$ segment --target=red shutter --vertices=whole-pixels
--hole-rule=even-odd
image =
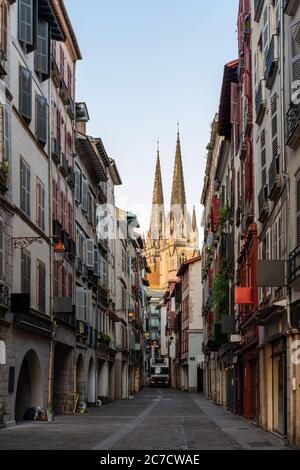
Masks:
[[[64,63],[65,61],[63,48],[64,47],[60,46],[60,70],[61,78],[64,79]]]
[[[212,215],[213,213],[212,226],[212,231],[215,233],[217,230],[220,218],[220,201],[216,196],[213,200],[213,210]]]
[[[71,203],[69,201],[68,206],[68,233],[70,238],[73,238],[73,211]]]
[[[57,142],[61,147],[61,114],[59,109],[57,109]]]
[[[240,121],[239,110],[239,85],[236,83],[231,83],[231,122],[232,124],[239,125]]]
[[[63,192],[62,190],[60,194],[61,208],[61,223],[63,230],[65,227],[65,197]]]
[[[53,218],[54,220],[58,220],[58,188],[57,184],[55,180],[53,180]]]
[[[72,72],[70,67],[68,63],[68,89],[71,96],[72,96]]]

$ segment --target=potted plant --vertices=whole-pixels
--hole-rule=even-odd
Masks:
[[[2,161],[0,164],[0,182],[1,188],[3,192],[7,192],[8,190],[7,185],[10,172],[9,163],[6,161]]]

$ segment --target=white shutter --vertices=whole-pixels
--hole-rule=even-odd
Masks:
[[[272,258],[272,244],[271,229],[268,229],[266,235],[266,258],[267,260],[271,260]],[[267,297],[271,296],[272,294],[272,288],[269,287],[267,290]]]
[[[76,291],[76,316],[77,320],[84,321],[85,315],[85,290],[82,288],[77,288]]]
[[[300,75],[300,21],[291,27],[291,62],[290,60],[291,66],[291,94],[292,102],[296,105],[299,101]]]
[[[93,325],[93,312],[92,295],[92,291],[88,290],[86,290],[85,293],[85,298],[86,312],[86,316],[85,320],[89,325]]]
[[[89,239],[85,240],[85,263],[87,267],[95,269],[94,268],[94,240],[92,239]]]
[[[98,277],[100,277],[100,256],[99,249],[97,248],[95,248],[94,253],[94,275]]]
[[[88,210],[88,184],[86,180],[84,179],[83,178],[82,185],[82,210],[85,212],[89,211]]]

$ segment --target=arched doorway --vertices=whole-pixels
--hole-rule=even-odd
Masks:
[[[93,358],[90,359],[88,374],[88,403],[93,404],[95,404],[96,400],[95,385],[95,362]]]
[[[84,402],[85,400],[85,382],[84,363],[83,358],[81,354],[80,354],[77,361],[76,370],[76,391],[79,395],[79,402]]]
[[[20,371],[18,381],[15,406],[15,417],[16,421],[23,420],[24,414],[27,409],[44,405],[43,400],[43,390],[41,366],[37,354],[31,349],[26,355],[23,360]]]

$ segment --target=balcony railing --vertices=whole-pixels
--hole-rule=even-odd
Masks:
[[[56,313],[55,316],[57,319],[70,327],[75,328],[76,326],[76,321],[74,313]]]
[[[295,149],[299,146],[300,142],[300,104],[294,105],[296,104],[291,104],[291,106],[288,112],[286,117],[287,131],[287,144],[290,148]]]
[[[274,202],[280,193],[282,186],[282,179],[280,173],[279,157],[275,157],[272,162],[270,166],[269,173],[269,199]]]
[[[254,20],[259,23],[263,8],[264,0],[254,0]]]
[[[290,254],[289,259],[288,280],[288,284],[290,285],[294,284],[297,280],[300,281],[300,245]]]
[[[76,269],[76,273],[79,275],[81,275],[83,270],[83,263],[81,259],[80,258],[76,258],[75,269]]]
[[[60,165],[61,163],[61,150],[60,146],[57,141],[56,138],[53,137],[51,140],[51,152],[53,161],[57,164],[55,165]]]
[[[272,88],[276,75],[278,68],[278,37],[277,35],[273,35],[271,40],[267,54],[265,60],[265,72],[266,86],[268,89]]]
[[[256,114],[256,122],[259,126],[260,125],[263,119],[265,112],[266,108],[265,91],[263,84],[264,81],[262,80],[259,85],[256,94],[255,98]]]
[[[77,335],[87,339],[89,335],[89,328],[87,323],[79,320],[77,320],[76,323],[76,333]]]
[[[69,167],[68,162],[64,153],[62,151],[61,158],[61,172],[66,178],[69,174]]]
[[[269,211],[269,206],[268,199],[266,195],[266,187],[263,187],[260,192],[258,197],[259,213],[259,222],[263,223],[266,219],[268,215]]]

